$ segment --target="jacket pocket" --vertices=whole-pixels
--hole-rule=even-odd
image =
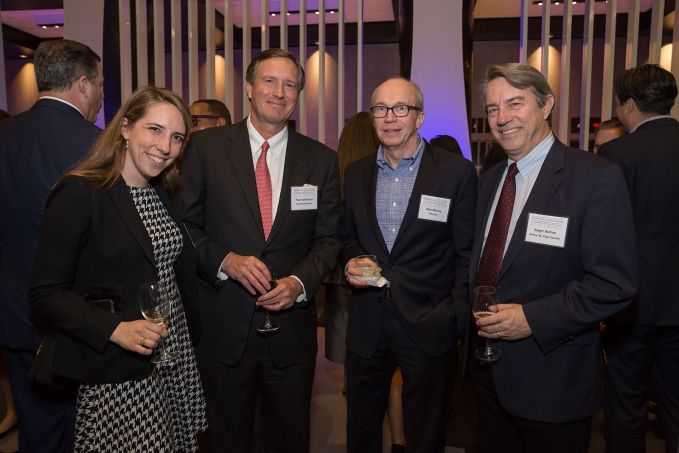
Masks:
[[[82,296],[85,301],[102,309],[115,313],[123,310],[124,292],[122,284],[111,282],[87,282],[85,286]]]

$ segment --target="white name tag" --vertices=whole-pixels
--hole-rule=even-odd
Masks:
[[[317,210],[317,195],[318,191],[317,186],[306,185],[301,187],[297,186],[291,187],[291,211],[306,210]]]
[[[560,217],[533,213],[529,213],[525,241],[533,243],[564,248],[565,244],[568,221],[568,217]]]
[[[447,221],[450,204],[450,199],[425,195],[421,195],[421,200],[418,214],[418,218],[428,220],[443,222]]]

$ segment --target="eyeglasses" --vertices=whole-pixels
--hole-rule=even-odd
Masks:
[[[377,118],[381,118],[385,117],[390,109],[395,117],[404,117],[409,114],[410,110],[421,111],[421,108],[414,106],[403,104],[396,104],[395,106],[389,107],[381,105],[371,107],[370,109],[373,117]]]
[[[198,125],[199,121],[202,119],[215,119],[220,118],[220,116],[214,115],[192,115],[191,118],[191,122],[194,127]]]

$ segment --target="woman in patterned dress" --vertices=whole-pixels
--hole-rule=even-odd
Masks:
[[[196,433],[206,430],[205,404],[191,343],[198,333],[194,248],[172,209],[168,196],[177,187],[179,164],[190,128],[190,117],[181,99],[169,90],[146,86],[136,91],[120,110],[84,160],[57,183],[48,198],[41,240],[35,261],[30,298],[36,316],[49,332],[39,352],[39,362],[49,364],[49,374],[56,380],[70,379],[79,382],[75,433],[75,450],[81,452],[154,452],[197,451]],[[138,297],[140,285],[157,281],[170,299],[171,311],[165,324],[155,324],[142,318]],[[161,338],[166,349],[178,355],[172,362],[153,365],[150,359]]]

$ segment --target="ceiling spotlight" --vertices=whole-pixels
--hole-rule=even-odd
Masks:
[[[278,15],[274,12],[273,12],[269,14],[273,17],[275,17]]]
[[[24,54],[20,54],[19,57],[19,58],[26,59],[28,58],[28,56]]]
[[[49,28],[45,25],[42,25],[41,28],[45,29]]]

